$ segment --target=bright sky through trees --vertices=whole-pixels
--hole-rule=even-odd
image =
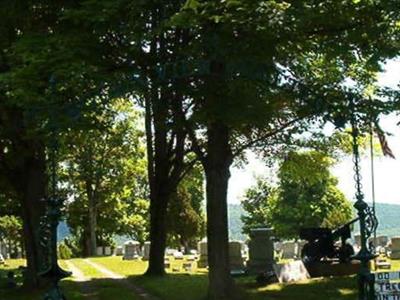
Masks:
[[[393,135],[388,138],[389,145],[396,157],[396,160],[384,157],[375,157],[375,180],[376,202],[387,203],[400,204],[400,186],[399,182],[400,174],[400,125],[395,125],[400,121],[400,117],[391,116],[382,119],[382,128]],[[268,170],[261,161],[257,159],[253,153],[248,154],[249,164],[243,169],[234,168],[231,170],[232,176],[229,184],[228,201],[231,203],[239,203],[244,190],[251,186],[254,182],[254,175],[270,174],[273,170]],[[353,166],[350,158],[346,158],[334,168],[333,173],[339,180],[339,187],[349,199],[353,200],[354,194]],[[400,82],[400,58],[389,62],[385,65],[385,72],[379,75],[379,84],[385,86],[396,87]],[[367,201],[371,201],[371,174],[370,159],[368,155],[362,159],[362,171],[364,192]],[[276,177],[271,173],[272,178]]]

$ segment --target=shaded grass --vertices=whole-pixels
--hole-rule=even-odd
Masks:
[[[273,284],[261,287],[254,283],[254,279],[248,277],[238,280],[239,285],[247,291],[248,299],[254,300],[269,299],[296,300],[304,299],[305,300],[335,300],[339,299],[348,300],[356,300],[357,296],[356,276],[347,276],[345,277],[319,278],[296,283],[286,284]]]

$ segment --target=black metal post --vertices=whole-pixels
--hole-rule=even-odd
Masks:
[[[59,281],[64,278],[69,277],[72,273],[62,270],[58,264],[57,245],[57,229],[61,215],[61,208],[63,205],[63,200],[57,193],[57,163],[56,159],[57,153],[57,140],[56,131],[53,124],[49,156],[50,160],[50,192],[51,196],[45,200],[46,202],[46,212],[41,221],[39,231],[41,239],[41,245],[45,254],[45,257],[40,275],[48,280],[51,284],[50,288],[44,296],[43,300],[66,300],[59,286]],[[53,91],[55,82],[53,78],[49,80]]]
[[[361,267],[358,276],[359,295],[358,300],[374,300],[375,296],[374,285],[374,275],[371,273],[369,263],[375,256],[372,252],[368,244],[368,239],[376,229],[378,225],[378,222],[376,218],[375,213],[364,200],[364,195],[362,191],[360,168],[360,158],[358,142],[359,132],[357,124],[357,117],[354,108],[354,103],[351,101],[351,107],[352,111],[351,120],[353,144],[353,158],[355,175],[354,175],[356,191],[355,199],[356,199],[354,206],[357,210],[360,224],[360,228],[361,248],[358,254],[353,258],[361,262]]]

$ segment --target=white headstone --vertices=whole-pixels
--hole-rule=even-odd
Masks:
[[[96,255],[99,256],[103,256],[103,247],[97,247],[96,250]]]
[[[116,247],[115,251],[115,255],[120,256],[124,255],[123,254],[123,247],[121,246],[117,246],[119,247]]]
[[[112,255],[112,251],[110,246],[106,246],[104,249],[104,255],[108,256]]]
[[[184,256],[182,252],[178,251],[175,251],[173,255],[174,259],[179,260],[183,260]]]
[[[140,243],[136,241],[128,241],[124,243],[124,252],[123,259],[126,260],[139,259]]]
[[[310,276],[302,261],[294,261],[289,263],[283,264],[274,264],[273,267],[275,273],[280,283],[294,282],[296,281],[305,280],[310,278]]]

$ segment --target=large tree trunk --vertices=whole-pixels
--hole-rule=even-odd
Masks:
[[[167,228],[166,224],[167,216],[166,212],[167,208],[166,207],[168,203],[167,197],[169,197],[168,193],[163,193],[163,187],[160,186],[151,200],[150,209],[150,241],[151,241],[149,257],[149,265],[145,275],[156,276],[161,276],[165,274],[164,259],[166,244]]]
[[[23,188],[21,195],[22,205],[23,232],[27,263],[27,267],[24,279],[24,287],[33,289],[39,287],[41,282],[38,274],[41,268],[43,261],[41,254],[42,253],[39,238],[39,232],[40,218],[43,214],[45,205],[43,200],[46,196],[47,192],[47,177],[46,170],[45,147],[33,142],[30,146],[31,155],[25,158],[24,168],[24,172],[21,184]]]
[[[94,196],[92,192],[91,191],[88,195],[88,201],[89,205],[88,210],[89,215],[88,218],[89,239],[88,256],[95,256],[97,253],[97,241],[96,237],[97,221],[97,210],[96,201]]]
[[[97,253],[97,242],[96,238],[97,218],[97,210],[95,206],[91,206],[90,208],[89,206],[89,225],[90,245],[90,251],[89,255],[91,256],[95,256]]]
[[[223,124],[215,122],[208,127],[208,136],[207,155],[205,167],[206,179],[207,211],[207,227],[208,249],[209,277],[209,287],[208,296],[210,300],[227,300],[235,299],[233,290],[234,284],[230,275],[229,256],[229,243],[228,228],[227,205],[227,192],[230,173],[229,169],[232,161],[232,155],[229,142],[229,129]]]

